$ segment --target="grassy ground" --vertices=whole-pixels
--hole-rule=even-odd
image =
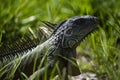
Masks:
[[[89,59],[85,64],[78,56],[78,62],[79,66],[83,72],[91,71],[97,74],[98,78],[102,80],[106,80],[105,77],[108,80],[120,80],[120,31],[120,11],[119,7],[120,3],[120,0],[71,0],[44,0],[0,0],[0,39],[1,43],[4,42],[13,41],[13,39],[18,39],[16,38],[21,37],[27,33],[28,33],[30,27],[34,30],[41,26],[40,20],[50,21],[51,22],[56,23],[67,18],[78,15],[93,15],[99,18],[100,20],[99,30],[98,30],[83,41],[77,49],[78,54],[84,56],[88,56],[87,59],[89,58]]]

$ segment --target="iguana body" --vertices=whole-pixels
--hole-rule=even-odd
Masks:
[[[36,68],[38,67],[42,59],[43,55],[46,55],[46,63],[48,63],[44,66],[47,66],[43,68],[46,68],[39,71],[41,76],[42,76],[47,68],[48,72],[47,76],[49,77],[52,70],[57,63],[59,70],[61,70],[61,73],[59,74],[65,74],[65,80],[69,79],[68,78],[67,76],[68,74],[74,76],[79,75],[80,73],[78,66],[77,66],[75,58],[76,58],[76,48],[82,40],[94,30],[96,29],[98,23],[98,19],[96,17],[90,16],[77,16],[72,18],[71,18],[60,23],[50,37],[50,38],[40,45],[37,46],[30,51],[28,49],[28,52],[20,58],[16,59],[7,65],[7,66],[0,70],[0,73],[5,69],[9,67],[14,64],[15,64],[15,61],[19,60],[20,62],[20,64],[18,64],[18,68],[16,70],[15,75],[13,79],[17,79],[20,78],[20,71],[24,72],[27,76],[30,76],[32,74],[33,70],[35,67],[33,67],[35,59],[37,64],[36,66]],[[55,69],[55,74],[57,74],[60,72],[56,70]],[[6,75],[1,76],[2,78],[7,77],[5,76],[9,73],[4,74]],[[31,77],[30,78],[31,80]]]

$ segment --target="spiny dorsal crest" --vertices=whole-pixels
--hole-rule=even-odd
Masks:
[[[36,34],[37,34],[37,37],[34,37],[33,34],[31,38],[31,34],[29,38],[29,36],[25,36],[25,37],[20,39],[16,41],[14,41],[11,43],[10,44],[0,43],[0,61],[2,61],[2,62],[7,60],[11,60],[18,57],[19,56],[20,56],[26,53],[34,48],[39,44],[45,40],[49,38],[53,31],[53,27],[55,27],[54,24],[51,23],[46,21],[43,21],[43,23],[47,26],[45,27],[39,27],[39,28]],[[29,33],[32,34],[32,33],[33,32]]]

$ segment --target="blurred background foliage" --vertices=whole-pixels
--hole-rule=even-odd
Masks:
[[[100,18],[103,23],[102,24],[106,23],[105,21],[109,19],[111,16],[113,19],[113,15],[115,18],[119,18],[120,16],[120,8],[119,10],[120,1],[118,0],[110,0],[112,1],[106,0],[73,0],[75,1],[71,0],[67,1],[63,0],[46,0],[48,1],[42,0],[30,0],[32,1],[26,0],[16,0],[18,1],[10,0],[0,0],[0,32],[3,37],[2,36],[2,41],[9,40],[13,37],[21,36],[21,35],[27,31],[25,30],[29,28],[27,27],[32,27],[32,29],[34,29],[40,26],[40,20],[50,21],[51,22],[55,23],[70,17],[78,15],[94,15]]]
[[[78,59],[78,63],[83,71],[88,70],[92,71],[96,73],[101,76],[104,73],[102,76],[106,78],[105,73],[106,75],[107,73],[107,78],[108,78],[112,80],[120,80],[120,53],[120,7],[120,0],[0,0],[0,39],[1,43],[4,42],[14,41],[14,39],[17,39],[25,35],[29,32],[29,28],[31,28],[34,32],[38,27],[42,26],[41,24],[41,20],[46,21],[52,22],[53,23],[57,23],[68,18],[73,16],[84,15],[92,15],[98,17],[100,21],[100,28],[93,34],[92,34],[84,41],[81,44],[77,49],[79,55],[84,55],[88,56],[87,60],[88,60],[86,64],[79,58]],[[90,57],[90,62],[89,60]]]

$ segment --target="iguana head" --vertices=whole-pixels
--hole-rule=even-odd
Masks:
[[[57,40],[62,40],[60,41],[59,41],[61,46],[64,48],[70,48],[77,47],[80,42],[91,33],[97,28],[98,22],[98,18],[95,18],[97,17],[86,15],[88,16],[78,16],[74,17],[62,22],[58,27],[53,34],[53,35],[57,37]]]

